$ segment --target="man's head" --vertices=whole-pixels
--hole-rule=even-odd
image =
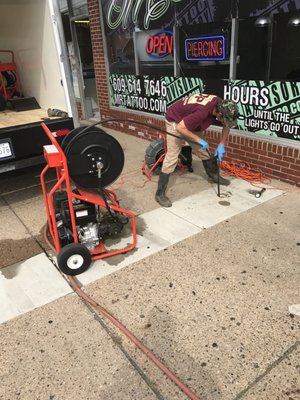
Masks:
[[[229,128],[235,127],[237,124],[237,120],[239,113],[238,109],[237,104],[230,100],[221,100],[216,106],[216,111],[222,115],[224,122],[225,126]]]

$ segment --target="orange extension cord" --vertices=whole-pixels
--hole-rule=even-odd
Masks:
[[[125,184],[129,184],[134,187],[137,188],[141,189],[145,187],[147,183],[152,182],[147,178],[145,178],[143,183],[139,185],[130,179],[136,175],[138,175],[141,173],[141,169],[137,169],[132,171],[121,175],[117,181],[112,185],[109,187],[113,190],[117,190],[122,186]]]
[[[230,176],[242,179],[259,188],[263,188],[263,186],[258,185],[267,185],[271,184],[272,180],[264,175],[262,171],[256,168],[252,168],[249,163],[242,161],[234,162],[230,162],[222,161],[220,167],[222,171],[222,175],[226,176]],[[272,190],[284,190],[288,191],[295,190],[300,190],[300,187],[290,187],[286,188],[278,187],[268,187],[265,189]]]
[[[250,164],[245,162],[230,162],[222,161],[220,166],[224,175],[229,176],[240,178],[249,182],[254,185],[259,183],[262,184],[271,184],[271,179],[266,177],[262,172],[258,169],[251,168]]]
[[[242,161],[233,162],[221,161],[220,167],[223,176],[230,176],[242,179],[248,182],[252,185],[258,188],[264,188],[268,190],[281,190],[287,191],[300,190],[300,187],[271,187],[259,186],[262,185],[270,185],[272,182],[271,178],[268,178],[260,169],[251,167],[249,163]],[[153,183],[157,183],[157,180],[151,180],[146,177],[142,184],[138,184],[134,182],[131,178],[141,173],[140,168],[122,175],[120,177],[111,187],[113,190],[117,190],[125,184],[129,184],[134,187],[142,189],[150,182]],[[187,173],[185,172],[179,171],[178,174],[181,175]]]
[[[114,325],[145,354],[148,358],[152,360],[157,367],[172,381],[192,400],[202,400],[195,394],[173,373],[154,355],[152,351],[148,348],[132,333],[121,323],[111,314],[104,308],[95,301],[82,290],[79,286],[76,280],[73,276],[66,275],[72,287],[79,297],[96,309]],[[55,252],[55,249],[48,237],[49,233],[47,223],[44,230],[44,238],[49,247]]]

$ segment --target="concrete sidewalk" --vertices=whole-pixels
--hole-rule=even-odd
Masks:
[[[299,226],[299,191],[267,190],[260,200],[248,192],[252,187],[244,181],[234,180],[229,188],[222,188],[222,201],[217,197],[213,186],[198,177],[205,174],[198,160],[194,162],[195,174],[172,176],[168,193],[175,202],[171,209],[162,209],[152,200],[155,186],[151,183],[140,189],[145,179],[139,174],[132,174],[142,161],[147,142],[113,132],[125,149],[126,161],[124,175],[127,185],[114,184],[122,206],[132,210],[138,215],[138,245],[136,251],[127,255],[96,262],[87,272],[78,277],[85,291],[123,323],[201,399],[288,399],[300,399],[299,364],[300,318],[294,305],[299,304],[299,261],[300,249]],[[165,375],[106,320],[79,299],[42,250],[40,232],[45,217],[39,189],[34,177],[28,177],[25,185],[32,188],[16,190],[11,178],[2,188],[1,219],[10,230],[14,242],[35,244],[33,257],[15,265],[4,257],[0,282],[16,291],[10,302],[16,307],[18,294],[26,289],[26,277],[34,269],[36,280],[30,277],[28,295],[32,297],[37,285],[40,291],[29,307],[0,325],[0,339],[2,356],[0,398],[7,399],[156,399],[183,399],[187,398]],[[11,240],[2,233],[1,242]]]

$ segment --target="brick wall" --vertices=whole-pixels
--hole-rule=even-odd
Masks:
[[[253,138],[231,134],[226,149],[226,155],[224,158],[225,161],[241,161],[249,163],[251,167],[260,169],[266,176],[286,182],[291,184],[295,184],[300,187],[300,151],[295,148],[272,143],[266,140]],[[217,147],[220,137],[220,132],[212,131],[208,130],[206,134],[208,141],[213,148]]]
[[[241,161],[248,162],[251,167],[260,169],[263,173],[269,177],[300,186],[300,151],[294,148],[289,145],[285,146],[271,143],[260,138],[258,139],[241,135],[231,134],[226,149],[226,156],[223,160],[230,161]],[[161,129],[165,129],[163,121],[150,116],[141,116],[137,114],[116,111],[109,108],[109,100],[108,77],[105,64],[105,58],[100,21],[99,0],[88,0],[88,5],[95,70],[95,74],[97,85],[97,90],[101,119],[116,118],[124,119],[129,118],[134,119],[140,122],[156,125]],[[157,131],[144,127],[130,123],[120,122],[106,125],[116,130],[121,130],[127,133],[149,141],[157,139]],[[208,130],[206,134],[207,139],[213,149],[219,142],[220,135],[219,131]]]

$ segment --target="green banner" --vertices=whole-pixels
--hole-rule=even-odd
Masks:
[[[161,115],[165,114],[167,107],[179,99],[187,95],[194,93],[202,92],[204,87],[203,82],[200,78],[188,78],[137,76],[131,75],[111,74],[109,79],[110,87],[110,91],[111,105],[125,110],[128,109]]]
[[[267,84],[263,81],[251,81],[238,80],[234,81],[228,81],[224,86],[224,90],[223,97],[235,101],[239,105],[240,116],[238,122],[238,129],[253,132],[262,135],[281,137],[296,140],[300,140],[300,82],[275,81]]]
[[[109,78],[111,105],[124,110],[130,110],[159,115],[164,115],[168,107],[179,99],[194,93],[201,93],[214,94],[226,99],[230,99],[238,104],[240,114],[238,121],[237,129],[256,133],[259,135],[279,137],[296,140],[300,140],[300,82],[279,81],[267,83],[263,81],[230,80],[203,80],[199,78],[142,76],[118,74],[111,74]]]

